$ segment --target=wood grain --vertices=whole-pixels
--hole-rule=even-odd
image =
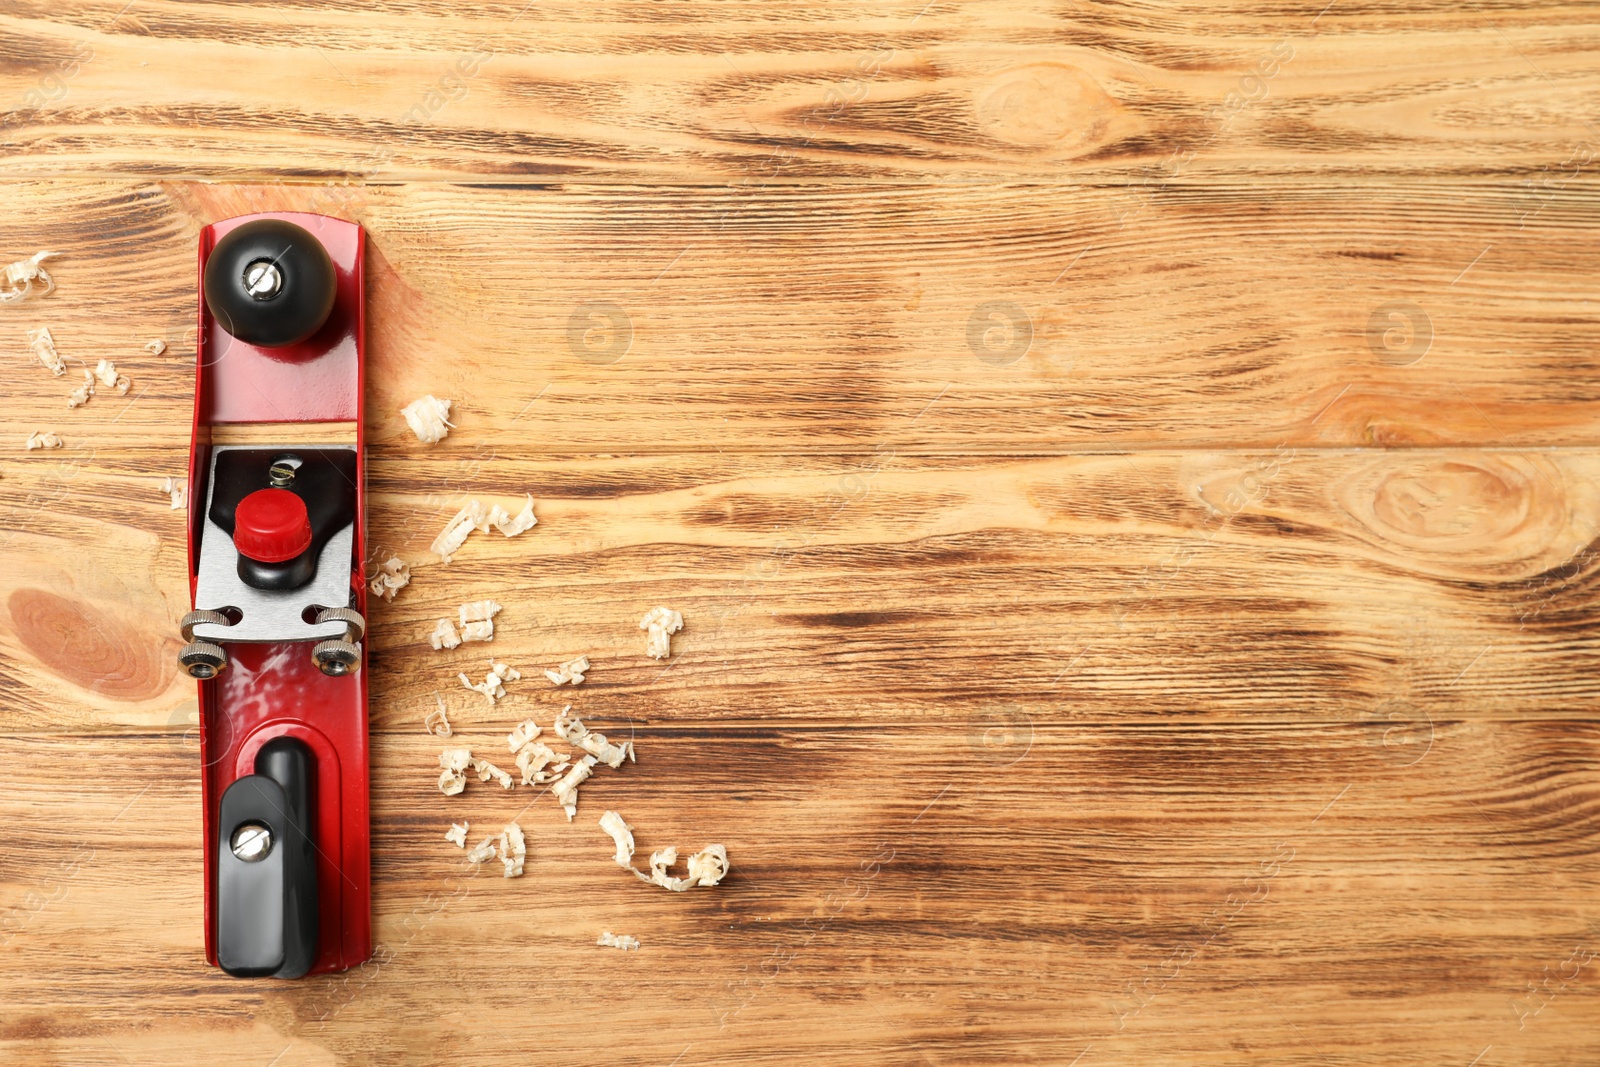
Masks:
[[[584,653],[595,666],[581,692],[525,683],[521,700],[547,720],[569,699],[611,722],[661,725],[910,722],[957,735],[993,713],[1055,723],[1185,721],[1344,722],[1382,738],[1392,719],[1421,734],[1448,719],[1591,718],[1600,567],[1600,454],[1589,452],[1150,453],[1034,459],[931,459],[882,453],[836,458],[540,458],[507,450],[473,469],[416,447],[410,455],[375,454],[370,465],[372,559],[396,553],[413,565],[413,585],[371,611],[374,728],[412,732],[440,698],[465,723],[506,718],[455,680],[491,654],[531,674]],[[0,675],[13,725],[40,732],[163,727],[193,693],[174,665],[177,617],[188,608],[180,518],[150,477],[103,464],[97,456],[68,476],[56,461],[17,460],[0,484],[0,502],[24,529],[6,545],[16,562],[0,579],[12,624]],[[519,538],[475,537],[445,566],[426,547],[467,496],[518,506],[506,489],[533,492],[541,525]],[[505,603],[493,644],[436,653],[427,644],[435,620],[482,596]],[[646,659],[638,619],[660,602],[686,614],[670,666]]]
[[[430,1061],[464,1049],[482,1064],[525,1062],[530,1041],[552,1059],[634,1064],[685,1062],[1066,1063],[1088,1047],[1100,1063],[1314,1063],[1325,1048],[1348,1058],[1410,1064],[1443,1054],[1466,1061],[1492,1043],[1500,1063],[1580,1062],[1592,1052],[1596,921],[1596,731],[1592,724],[1453,723],[1413,765],[1389,761],[1358,730],[1151,725],[1089,729],[1038,724],[1025,751],[978,751],[909,723],[641,731],[638,763],[591,780],[569,825],[551,799],[474,784],[460,798],[439,797],[428,768],[438,744],[418,731],[381,736],[374,749],[374,868],[380,961],[346,976],[242,984],[200,967],[199,801],[192,748],[160,731],[0,742],[0,759],[15,770],[4,803],[12,840],[2,861],[9,953],[36,963],[0,971],[8,1047],[41,1063],[156,1062],[175,1055],[289,1063]],[[635,823],[641,848],[725,842],[734,868],[719,890],[670,895],[620,872],[594,819],[609,806]],[[476,873],[441,836],[453,818],[487,831],[515,815],[529,833],[530,858],[521,881]],[[637,955],[594,948],[603,928],[640,936]],[[1527,983],[1560,971],[1573,977],[1544,1000],[1528,1000]],[[501,745],[500,732],[461,735]]]
[[[56,292],[0,311],[0,772],[0,1062],[34,1065],[571,1063],[663,1065],[1580,1065],[1600,1061],[1596,637],[1600,616],[1600,428],[1594,168],[1600,18],[1591,4],[1163,3],[686,3],[270,4],[18,0],[0,14],[0,263],[50,248]],[[196,234],[209,221],[275,208],[360,220],[369,232],[369,521],[373,554],[409,560],[413,584],[370,612],[375,961],[348,974],[297,982],[234,982],[203,965],[196,695],[172,662],[187,592],[181,518],[158,483],[185,470],[191,409]],[[425,713],[446,706],[461,742],[492,758],[511,723],[571,704],[597,729],[636,741],[640,760],[585,784],[576,822],[530,789],[439,795]],[[668,895],[617,870],[595,821],[609,807],[633,822],[641,851],[725,843],[733,871],[719,888]],[[540,525],[515,539],[476,536],[445,566],[425,547],[466,498],[515,506],[534,496]],[[72,368],[112,358],[135,385],[76,410],[25,345],[46,324]],[[478,840],[515,817],[530,835],[525,877],[476,872],[441,835],[463,817]],[[431,650],[431,622],[484,595],[504,603],[493,644]],[[424,392],[454,399],[457,427],[436,448],[418,445],[397,410]],[[492,653],[527,674],[494,708],[454,679]],[[668,663],[647,660],[637,619],[658,603],[685,613]],[[551,688],[538,672],[582,652],[595,664],[581,688]],[[637,954],[595,947],[602,929],[640,937]],[[57,452],[19,449],[38,430],[66,438]]]
[[[1598,322],[1585,301],[1600,278],[1600,227],[1584,196],[1566,190],[1533,213],[1508,187],[1479,184],[1196,186],[1166,191],[1132,219],[1118,216],[1120,192],[1059,194],[1031,185],[730,189],[377,186],[333,204],[316,187],[13,183],[17,211],[0,223],[0,245],[18,256],[51,247],[57,293],[3,310],[16,357],[0,366],[12,403],[0,417],[0,435],[19,440],[43,428],[120,450],[184,441],[192,378],[195,236],[201,224],[255,210],[335,208],[370,228],[372,444],[415,447],[397,410],[425,392],[457,400],[460,428],[440,449],[457,458],[512,442],[553,452],[740,452],[1049,453],[1089,448],[1478,445],[1505,447],[1600,445]],[[137,383],[131,398],[97,397],[88,408],[67,412],[68,379],[50,383],[26,356],[24,328],[48,323],[69,362],[114,358]],[[161,358],[140,351],[151,336],[169,341]]]
[[[752,186],[803,178],[1091,177],[1147,187],[1198,172],[1488,174],[1561,182],[1579,152],[1585,170],[1595,151],[1597,16],[1590,6],[1560,2],[1488,7],[1429,0],[1400,9],[1372,3],[1062,4],[1039,0],[854,4],[724,1],[686,12],[683,6],[504,0],[462,10],[418,3],[285,5],[183,4],[165,0],[21,0],[5,10],[0,100],[13,101],[4,122],[0,174],[335,177],[351,181],[498,178],[741,182]]]

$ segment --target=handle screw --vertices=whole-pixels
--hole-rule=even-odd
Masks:
[[[265,858],[271,850],[273,841],[270,829],[262,823],[248,822],[239,825],[234,831],[230,840],[230,848],[235,856],[245,862],[256,862]]]

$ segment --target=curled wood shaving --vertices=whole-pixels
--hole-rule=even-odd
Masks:
[[[452,736],[453,731],[447,717],[445,704],[442,698],[436,695],[438,706],[436,710],[428,713],[425,717],[424,724],[431,734],[447,738]]]
[[[429,548],[445,562],[450,562],[453,555],[474,531],[486,533],[492,528],[498,529],[508,538],[517,535],[538,524],[533,512],[533,501],[529,493],[524,509],[514,518],[498,505],[488,510],[476,499],[471,500],[453,517]]]
[[[524,834],[519,825],[514,822],[505,827],[500,836],[498,841],[500,855],[504,868],[504,877],[509,878],[522,876],[526,851]]]
[[[131,386],[131,380],[126,376],[118,373],[114,363],[109,360],[102,358],[98,362],[94,375],[104,386],[116,388],[119,394],[126,395]]]
[[[530,493],[524,508],[515,518],[510,516],[502,509],[497,506],[491,516],[490,524],[496,528],[507,538],[519,535],[537,524]]]
[[[421,442],[429,445],[436,444],[446,436],[454,424],[449,421],[451,400],[437,398],[431,395],[425,395],[400,410],[409,427]]]
[[[635,849],[631,826],[624,821],[620,814],[613,811],[605,811],[599,820],[599,826],[613,839],[616,849],[614,860],[618,865],[631,869],[631,862]]]
[[[448,649],[454,649],[462,643],[462,639],[455,627],[448,618],[442,618],[437,621],[435,629],[429,636],[430,643],[435,650]]]
[[[494,631],[493,619],[502,609],[496,601],[486,599],[461,605],[458,610],[460,622],[459,641],[464,642],[485,642],[493,639]]]
[[[430,545],[430,550],[439,556],[443,562],[449,563],[453,555],[485,517],[482,505],[474,498],[452,518],[441,533]]]
[[[460,631],[460,641],[465,642],[486,642],[492,640],[494,632],[493,621],[485,620],[480,622],[469,623],[463,626]]]
[[[84,382],[69,395],[66,406],[70,409],[74,409],[87,403],[89,398],[95,395],[95,378],[89,370],[84,368]]]
[[[619,745],[610,743],[604,735],[589,731],[578,717],[569,715],[570,704],[557,718],[554,724],[555,733],[568,743],[580,748],[613,769],[619,768],[624,759],[634,760],[632,741]]]
[[[639,629],[648,631],[647,642],[647,655],[654,659],[664,659],[670,655],[670,635],[682,629],[683,623],[682,615],[677,611],[658,606],[650,610],[640,622]]]
[[[641,944],[637,938],[629,935],[615,935],[608,931],[603,931],[596,943],[600,947],[610,947],[626,951],[637,950]]]
[[[464,849],[466,836],[470,828],[470,823],[465,822],[458,824],[453,823],[450,830],[445,833],[446,840]]]
[[[481,864],[495,857],[496,851],[497,837],[491,836],[467,853],[466,859],[473,864]]]
[[[483,683],[474,685],[465,673],[459,673],[458,678],[466,688],[482,693],[488,700],[491,705],[505,696],[504,682],[520,680],[521,673],[507,664],[491,661],[490,668]]]
[[[161,491],[169,494],[170,510],[180,510],[187,506],[187,483],[185,479],[178,479],[167,477],[160,483]]]
[[[514,788],[514,781],[508,773],[498,768],[487,760],[475,757],[472,761],[472,766],[480,781],[494,780],[503,788],[508,790]]]
[[[38,359],[54,376],[59,377],[65,373],[65,363],[57,351],[50,331],[46,326],[27,331],[27,338],[31,349]]]
[[[727,873],[729,865],[725,847],[720,844],[714,844],[701,851],[690,856],[686,864],[688,871],[688,877],[692,885],[709,887],[718,884]]]
[[[44,260],[58,255],[50,251],[40,251],[30,257],[10,263],[4,268],[3,277],[4,288],[0,290],[0,303],[18,301],[30,295],[34,280],[43,280],[45,287],[40,295],[48,295],[54,288],[53,279],[41,265]]]
[[[439,778],[439,788],[444,795],[451,796],[461,793],[466,786],[466,770],[473,762],[471,751],[467,748],[452,748],[443,750],[439,759],[442,772]]]
[[[591,665],[586,656],[581,655],[573,659],[563,663],[555,670],[546,669],[543,673],[554,685],[570,684],[575,686],[584,682],[584,673],[590,670]]]
[[[29,437],[25,443],[25,450],[46,449],[58,449],[63,447],[63,439],[54,433],[36,432]]]
[[[540,736],[542,729],[533,719],[527,719],[517,725],[507,736],[509,750],[513,753],[517,752]]]
[[[143,345],[143,351],[153,356],[160,356],[166,351],[167,345],[165,341],[161,339],[154,339]]]
[[[507,735],[508,746],[515,755],[515,762],[522,775],[522,785],[551,783],[571,766],[570,758],[553,750],[537,739],[543,731],[534,720],[528,719],[519,724]]]
[[[589,755],[576,762],[566,774],[551,786],[551,792],[564,809],[570,822],[575,815],[577,802],[577,790],[579,785],[589,778],[597,761],[593,755]]]
[[[378,570],[368,585],[371,592],[387,601],[392,601],[396,593],[410,583],[410,566],[395,555],[378,565]]]
[[[555,752],[542,742],[532,741],[519,748],[515,756],[515,762],[522,775],[522,784],[550,784],[571,765],[568,758]]]
[[[464,604],[459,607],[458,612],[461,625],[465,626],[470,623],[491,620],[502,610],[501,605],[491,599],[487,599]]]
[[[698,886],[716,886],[727,873],[729,865],[725,847],[719,844],[713,844],[689,857],[686,862],[688,877],[679,878],[668,875],[668,870],[677,860],[677,849],[672,847],[652,853],[650,860],[650,874],[634,869],[635,875],[643,880],[675,892],[683,892]]]

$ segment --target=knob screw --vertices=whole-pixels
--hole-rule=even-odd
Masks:
[[[247,293],[256,300],[267,300],[277,295],[282,287],[282,273],[274,261],[262,259],[254,261],[247,265],[244,272],[244,285]]]

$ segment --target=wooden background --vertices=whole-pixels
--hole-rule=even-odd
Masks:
[[[0,619],[0,1061],[22,1064],[1084,1064],[1591,1064],[1600,1059],[1600,691],[1594,665],[1600,609],[1600,194],[1600,13],[1581,3],[971,0],[634,2],[334,3],[12,0],[0,13],[0,261],[56,249],[54,295],[0,309]],[[262,209],[319,210],[370,230],[371,536],[415,565],[413,586],[371,614],[375,962],[349,974],[288,983],[233,981],[203,966],[195,689],[172,663],[186,597],[181,522],[156,483],[183,470],[190,422],[196,235],[206,222]],[[549,798],[479,786],[443,799],[423,718],[440,694],[466,743],[494,752],[511,722],[574,702],[592,726],[636,739],[639,763],[592,779],[570,826]],[[635,825],[641,850],[725,842],[734,868],[720,888],[668,895],[620,873],[594,820],[612,807]],[[541,525],[517,540],[477,537],[446,568],[425,547],[466,496],[515,504],[534,494]],[[135,385],[76,410],[26,351],[25,330],[45,324],[70,362],[113,358]],[[524,878],[476,874],[441,836],[453,818],[488,832],[516,815],[530,838]],[[506,604],[491,648],[428,649],[431,620],[485,594]],[[458,428],[435,449],[417,445],[396,410],[427,391],[457,400]],[[453,682],[488,651],[530,674],[497,709]],[[659,602],[686,615],[669,667],[645,659],[637,619]],[[595,667],[580,691],[552,690],[535,673],[581,651]],[[593,947],[601,929],[640,937],[637,954]],[[63,451],[22,453],[36,430],[61,433]]]

